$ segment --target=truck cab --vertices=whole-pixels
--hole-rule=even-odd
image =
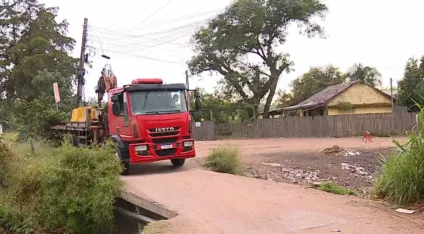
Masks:
[[[108,119],[107,123],[108,133],[110,137],[116,144],[116,155],[123,164],[125,168],[123,174],[128,174],[131,164],[147,163],[165,160],[170,160],[174,166],[178,167],[182,166],[187,158],[192,158],[196,156],[194,140],[192,136],[192,129],[191,116],[189,112],[190,103],[189,96],[189,92],[184,84],[163,84],[162,79],[136,79],[130,85],[126,85],[121,88],[116,88],[109,91],[109,98],[107,112]],[[196,109],[200,109],[200,94],[196,92],[195,99]]]

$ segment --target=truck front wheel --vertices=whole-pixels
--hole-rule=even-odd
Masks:
[[[185,161],[185,159],[171,159],[171,161],[174,167],[180,167],[184,165]]]
[[[124,159],[129,157],[125,157],[125,155],[123,154],[127,153],[122,151],[117,147],[116,146],[116,151],[115,155],[118,160],[122,163],[123,167],[123,172],[122,170],[121,175],[128,175],[130,174],[129,167],[129,162]]]

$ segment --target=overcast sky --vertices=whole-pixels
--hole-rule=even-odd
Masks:
[[[73,54],[78,57],[81,44],[82,27],[84,16],[89,19],[89,43],[93,64],[86,77],[86,96],[94,96],[94,89],[102,68],[107,62],[99,56],[104,53],[111,57],[110,63],[118,78],[118,85],[129,84],[134,78],[163,78],[166,83],[185,83],[186,62],[192,55],[188,42],[192,33],[208,19],[221,11],[233,1],[227,0],[172,0],[141,1],[133,0],[107,1],[95,0],[40,0],[48,6],[59,6],[59,19],[67,19],[70,25],[69,35],[77,40],[77,45]],[[390,76],[396,81],[402,78],[404,67],[408,58],[412,56],[419,57],[424,54],[424,30],[422,29],[424,0],[323,0],[329,6],[329,13],[323,23],[328,39],[310,39],[297,35],[297,31],[293,28],[284,49],[295,63],[295,71],[289,74],[283,74],[278,87],[285,90],[293,79],[308,71],[309,67],[331,64],[339,67],[344,71],[357,62],[376,67],[382,73],[384,86],[389,86]],[[202,87],[212,92],[218,78],[205,74],[200,78],[192,77],[190,85]],[[147,18],[156,12],[153,17]]]

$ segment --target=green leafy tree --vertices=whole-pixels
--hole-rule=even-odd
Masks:
[[[279,97],[279,103],[284,103],[292,105],[297,104],[305,100],[313,95],[318,92],[329,86],[330,86],[342,83],[347,79],[347,75],[342,72],[336,67],[331,65],[324,67],[312,67],[309,71],[293,81],[291,85],[292,89],[291,93],[291,101],[289,100],[290,96],[286,94]]]
[[[269,118],[269,111],[277,86],[280,77],[283,72],[289,72],[293,64],[289,59],[287,54],[276,48],[287,41],[288,27],[296,23],[307,36],[322,35],[323,31],[322,27],[311,20],[315,16],[324,16],[328,8],[318,0],[238,0],[228,7],[225,12],[213,19],[209,24],[198,31],[193,38],[194,49],[196,54],[188,63],[191,73],[198,74],[205,72],[215,72],[222,76],[220,83],[225,89],[225,93],[257,108],[261,100],[266,97],[263,113],[264,118]],[[251,62],[255,59],[260,62]]]
[[[55,108],[52,87],[53,82],[58,82],[62,100],[60,108],[64,111],[70,112],[71,107],[72,87],[77,68],[77,59],[70,57],[69,52],[74,48],[75,40],[66,36],[68,24],[66,21],[56,22],[58,8],[48,8],[34,0],[17,0],[13,1],[4,1],[0,8],[0,86],[2,93],[2,100],[10,109],[15,117],[16,121],[24,125],[31,134],[39,134],[41,129],[45,129],[42,119],[28,121],[27,117],[36,116],[40,118],[46,117],[49,122],[49,114],[33,114],[39,110],[32,108],[36,106],[43,108],[54,108],[49,110],[45,109],[38,111],[41,113],[55,111]],[[27,124],[42,124],[39,126],[28,126]],[[52,117],[61,115],[51,114]]]
[[[216,123],[227,123],[233,121],[243,121],[249,118],[243,104],[237,102],[233,102],[225,97],[221,92],[217,90],[213,93],[208,93],[203,90],[205,89],[199,89],[201,93],[202,110],[193,112],[193,116],[196,122],[201,120],[208,121],[213,121]],[[194,101],[191,104],[191,109],[194,110],[195,108]]]
[[[290,106],[293,104],[293,95],[290,93],[285,91],[281,91],[281,89],[278,94],[278,98],[276,102],[276,107],[278,108],[282,108]]]
[[[368,66],[365,66],[359,63],[360,64],[356,64],[351,67],[349,72],[348,73],[350,80],[360,80],[360,81],[373,87],[378,87],[382,85],[381,75],[376,68]]]
[[[399,102],[407,107],[412,111],[418,112],[419,108],[415,105],[417,103],[424,107],[424,56],[419,60],[414,58],[410,58],[407,63],[405,68],[404,75],[403,79],[398,82],[398,93],[397,97]]]

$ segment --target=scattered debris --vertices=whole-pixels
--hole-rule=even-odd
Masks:
[[[326,154],[333,154],[342,152],[344,149],[341,147],[337,145],[334,145],[334,146],[327,148],[325,148],[319,151],[320,152]]]
[[[339,229],[333,229],[332,232],[341,232],[341,230]]]
[[[342,155],[346,157],[351,156],[355,156],[360,155],[360,152],[358,151],[354,151],[346,149],[343,148],[337,145],[334,145],[334,146],[327,148],[325,148],[319,151],[320,152],[325,154],[329,154]]]
[[[252,171],[248,171],[250,172],[246,172],[246,176],[249,177],[253,178],[257,178],[257,176],[256,172]]]
[[[288,169],[286,168],[282,168],[282,174],[283,178],[285,178],[297,183],[298,182],[302,181],[304,182],[311,183],[314,181],[318,181],[319,179],[319,175],[320,171],[317,170],[313,171],[309,170],[307,171],[300,169],[296,169],[292,168]]]
[[[265,165],[273,167],[281,167],[281,164],[275,163],[268,163],[262,162],[263,165]]]
[[[394,211],[405,214],[411,214],[415,213],[415,210],[411,210],[400,208],[399,208]]]
[[[351,173],[355,173],[360,175],[363,176],[368,176],[368,172],[366,172],[364,168],[360,166],[350,165],[346,163],[341,163],[341,168],[345,170],[349,170]]]
[[[343,156],[347,157],[348,156],[355,156],[360,155],[360,152],[359,151],[355,151],[345,150]]]

